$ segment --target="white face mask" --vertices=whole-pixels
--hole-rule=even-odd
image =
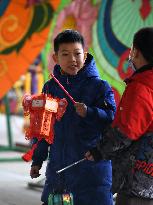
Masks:
[[[128,67],[131,67],[133,71],[136,71],[136,68],[131,58],[129,58],[128,63]]]

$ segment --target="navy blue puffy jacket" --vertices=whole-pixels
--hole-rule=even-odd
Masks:
[[[42,202],[47,202],[48,194],[54,190],[61,188],[72,192],[74,196],[74,205],[111,205],[112,202],[110,193],[112,180],[112,176],[111,161],[103,161],[97,162],[85,161],[63,172],[60,176],[56,174],[56,171],[74,162],[83,158],[85,153],[90,149],[95,146],[102,136],[102,134],[107,125],[112,122],[116,108],[113,93],[108,83],[100,79],[95,62],[92,56],[88,53],[84,68],[80,70],[76,76],[61,75],[60,68],[57,64],[54,69],[54,75],[61,83],[74,99],[75,101],[85,103],[87,107],[87,116],[83,118],[76,114],[73,104],[54,80],[52,79],[46,82],[43,89],[43,93],[50,93],[52,96],[60,98],[67,98],[68,106],[66,111],[60,122],[56,122],[54,128],[55,134],[54,143],[50,146],[49,157],[46,173],[46,181],[42,197]],[[34,153],[33,158],[33,165],[41,165],[48,155],[48,145],[46,141],[41,141]]]

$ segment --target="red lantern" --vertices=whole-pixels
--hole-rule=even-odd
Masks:
[[[57,98],[54,98],[50,95],[43,94],[37,95],[28,95],[26,94],[23,99],[22,105],[23,105],[24,114],[25,116],[29,116],[29,125],[25,132],[25,138],[29,140],[36,138],[37,138],[39,142],[40,140],[44,139],[50,144],[52,144],[54,139],[54,126],[55,120],[60,120],[64,114],[66,110],[67,104],[68,104],[66,99],[65,98],[61,99]],[[30,161],[32,157],[33,152],[36,147],[36,145],[22,157],[25,161]]]

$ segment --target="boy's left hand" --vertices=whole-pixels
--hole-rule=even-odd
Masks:
[[[87,111],[87,106],[83,103],[76,102],[74,105],[75,109],[76,109],[76,113],[80,116],[82,117],[86,117]]]
[[[91,151],[89,151],[85,153],[85,158],[90,161],[94,161],[94,158],[90,152]]]

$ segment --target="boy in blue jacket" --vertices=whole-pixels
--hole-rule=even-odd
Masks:
[[[68,29],[58,34],[54,41],[54,53],[53,58],[56,63],[54,70],[54,75],[60,82],[74,99],[77,103],[73,104],[56,82],[52,79],[46,82],[43,88],[43,93],[49,93],[54,97],[63,98],[67,98],[68,106],[66,111],[61,121],[55,123],[54,128],[54,143],[50,145],[44,140],[40,141],[34,153],[30,174],[32,178],[38,177],[43,162],[48,156],[48,149],[50,146],[49,153],[49,157],[46,172],[46,180],[42,195],[42,199],[43,205],[48,205],[48,195],[58,189],[67,190],[73,194],[74,205],[112,205],[113,203],[111,191],[112,177],[112,169],[110,161],[106,161],[92,162],[87,160],[62,172],[60,176],[55,172],[71,164],[76,161],[82,159],[87,150],[89,150],[96,145],[98,141],[102,138],[102,133],[106,127],[112,122],[116,108],[114,97],[112,90],[108,83],[100,79],[93,56],[84,52],[84,40],[81,34],[76,31]]]

